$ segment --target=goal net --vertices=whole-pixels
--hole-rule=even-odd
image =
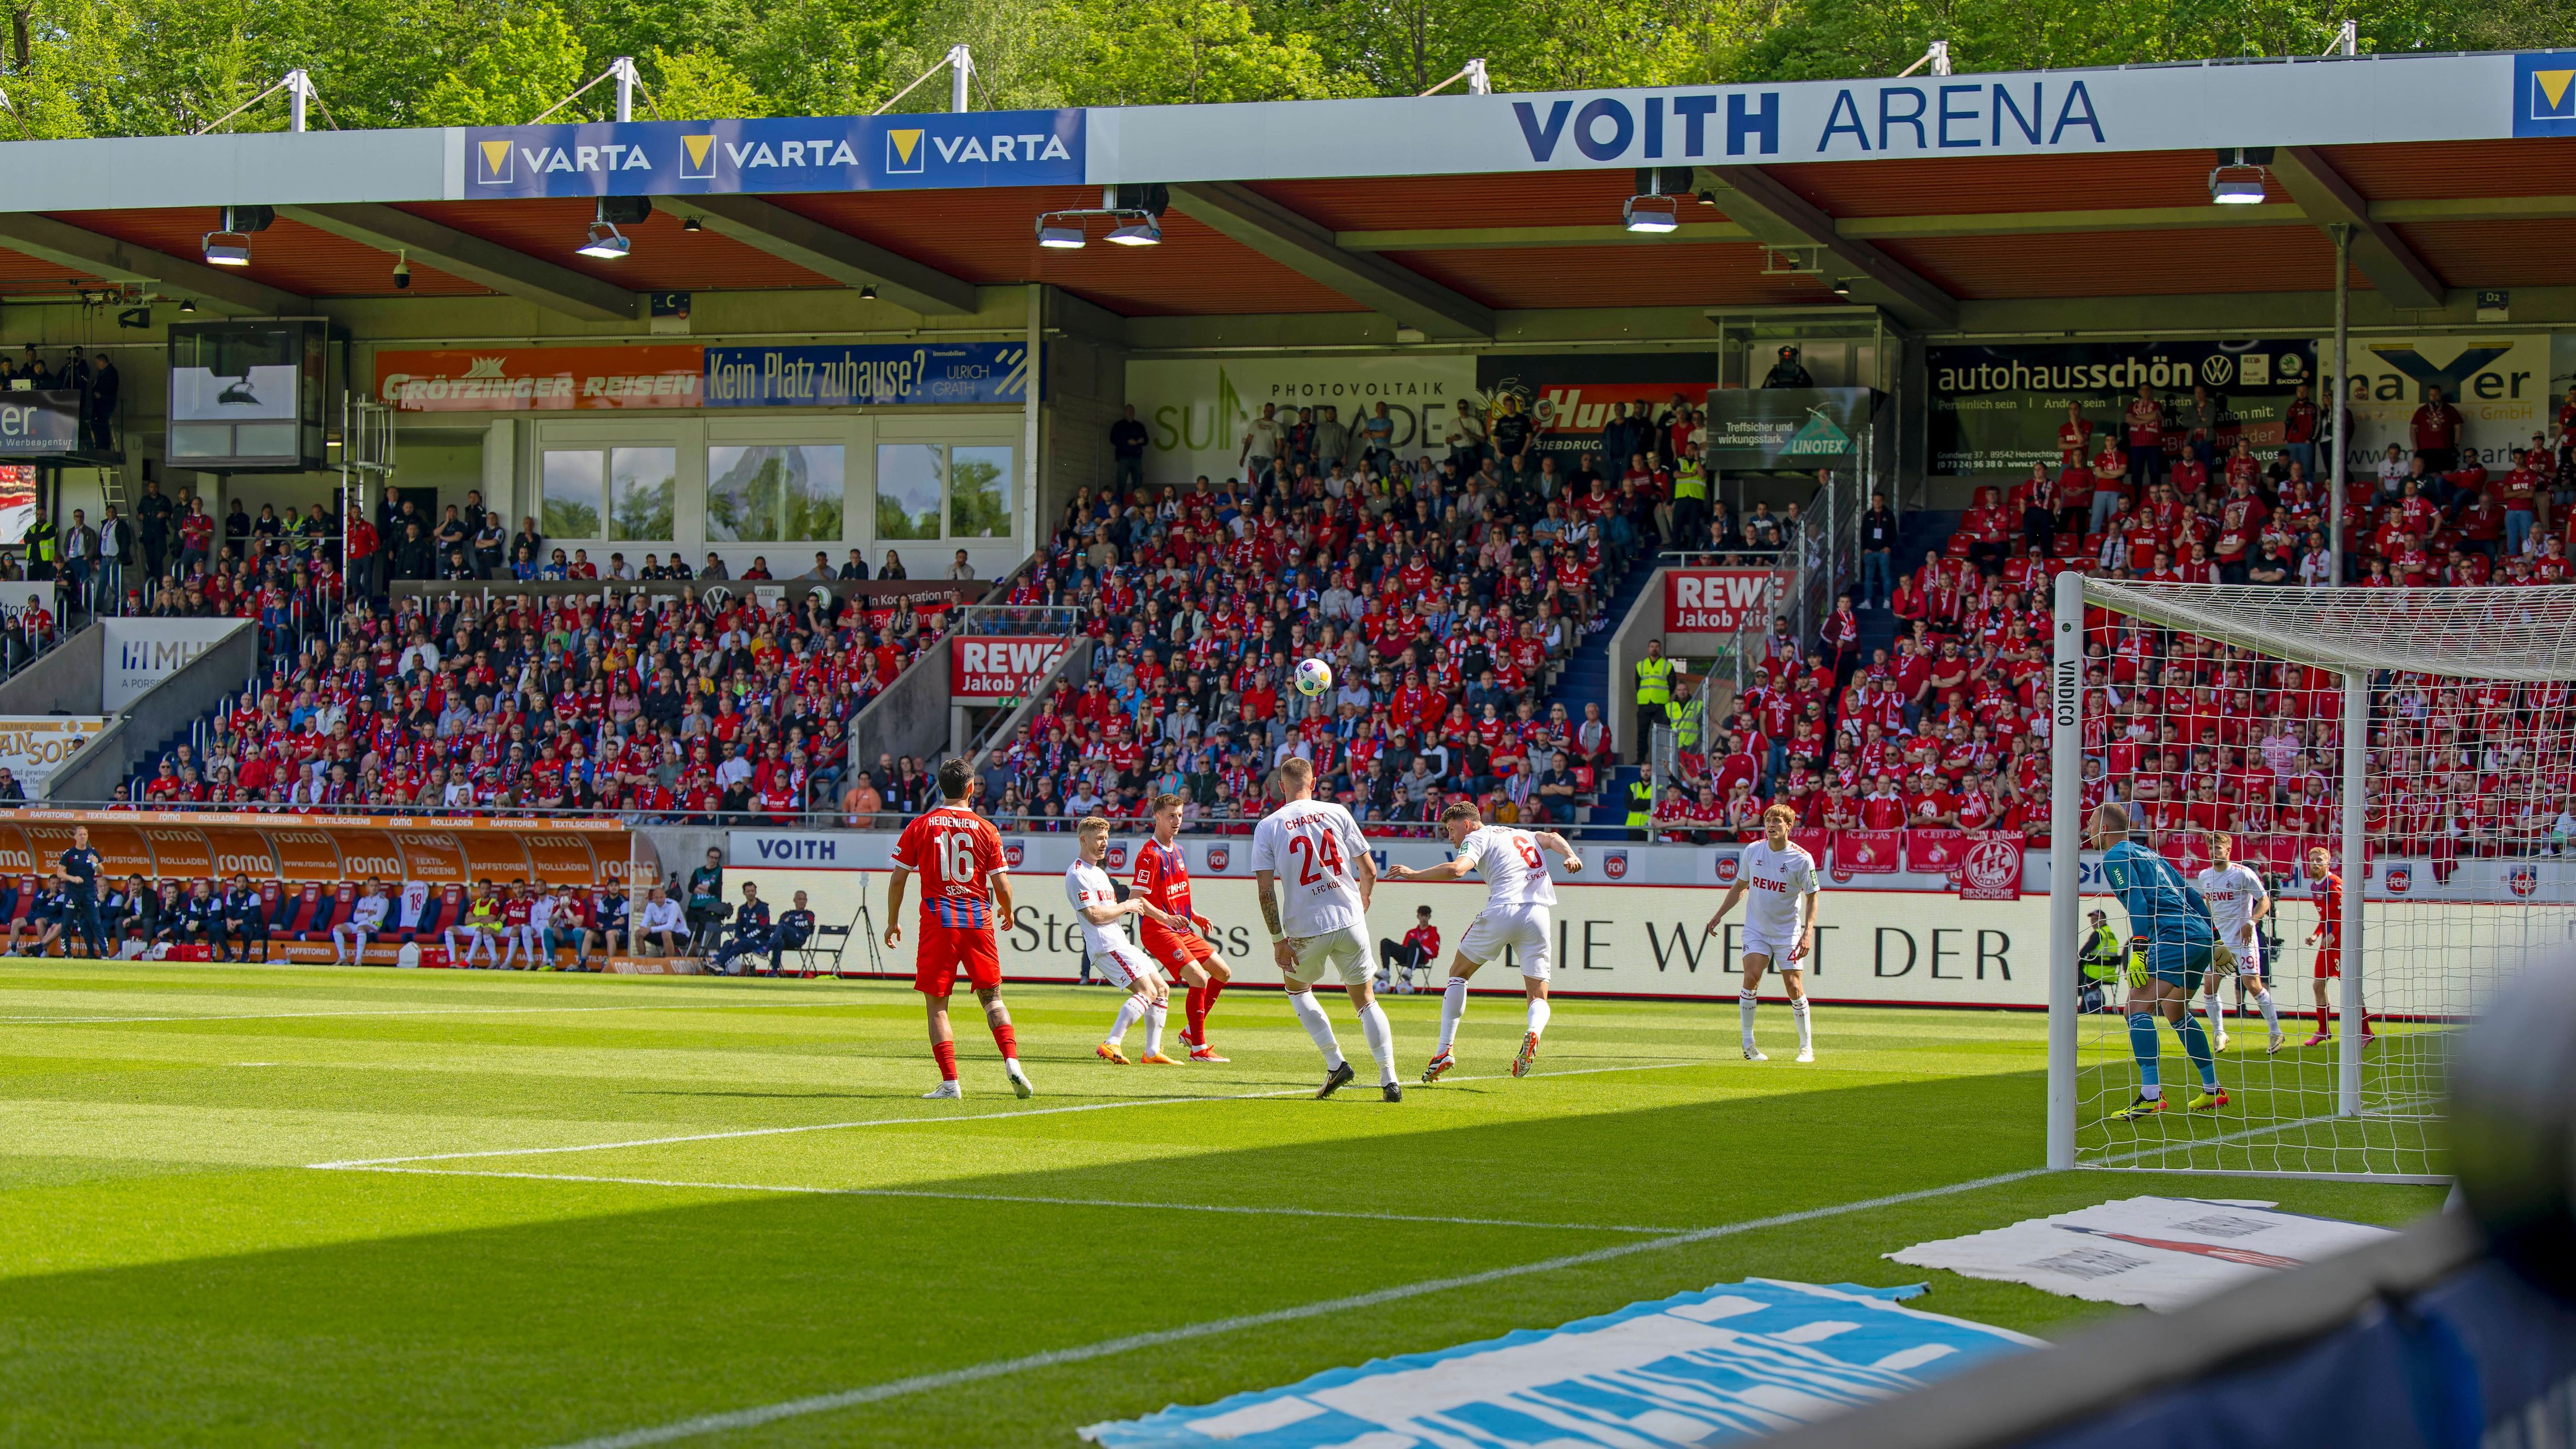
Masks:
[[[2057,582],[2051,710],[2053,956],[2048,1139],[2051,1165],[2407,1179],[2447,1176],[2441,1120],[2450,1043],[2507,976],[2576,942],[2576,587],[2325,589],[2118,582],[2065,575]],[[2159,854],[2213,909],[2221,941],[2247,960],[2238,972],[2200,972],[2187,945],[2144,958],[2184,978],[2197,1033],[2157,1013],[2132,1016],[2134,923],[2086,832],[2106,800],[2127,817],[2129,848]],[[2151,1063],[2164,1106],[2134,1113]],[[2222,849],[2247,871],[2208,875]],[[2266,980],[2279,1037],[2259,1009]]]

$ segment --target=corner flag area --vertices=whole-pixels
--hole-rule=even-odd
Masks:
[[[1010,990],[1036,1098],[1016,1101],[980,1032],[961,1032],[965,1100],[928,1103],[917,995],[894,982],[546,977],[15,960],[0,963],[0,1387],[15,1442],[1064,1445],[1077,1427],[1276,1386],[1383,1355],[1440,1349],[1747,1277],[1892,1284],[1926,1276],[1880,1259],[1903,1246],[2093,1204],[2136,1181],[2042,1171],[2045,1022],[2030,1014],[1819,1009],[1816,1066],[1785,1062],[1786,1017],[1765,1017],[1771,1063],[1741,1061],[1728,1014],[1701,1005],[1564,1000],[1531,1077],[1508,1079],[1519,1013],[1476,1012],[1458,1042],[1459,1073],[1390,1105],[1357,1090],[1317,1102],[1315,1052],[1279,995],[1240,992],[1215,1035],[1231,1063],[1115,1068],[1090,1055],[1112,994],[1069,986]],[[2288,1210],[2393,1225],[2439,1206],[2441,1187],[2189,1175],[2158,1179],[2172,1196],[2270,1199]],[[2051,1338],[2114,1309],[1934,1270],[1924,1310]],[[1439,998],[1388,998],[1401,1062],[1428,1055]]]

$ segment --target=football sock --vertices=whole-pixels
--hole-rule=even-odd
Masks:
[[[2209,1037],[2198,1020],[2186,1013],[2177,1030],[2187,1056],[2195,1067],[2205,1088],[2215,1090],[2217,1084],[2214,1063]]]
[[[2154,1100],[2161,1096],[2159,1066],[2160,1043],[2153,1013],[2140,1012],[2128,1015],[2128,1027],[2133,1051],[2141,1076],[2140,1096]]]
[[[1550,1003],[1546,998],[1533,998],[1528,1002],[1526,1031],[1533,1037],[1543,1033],[1552,1014]]]
[[[1015,1029],[1011,1023],[1004,1022],[990,1025],[990,1029],[999,1050],[1005,1060],[1017,1060]]]
[[[1360,1014],[1363,1034],[1379,1067],[1382,1086],[1397,1082],[1391,1026],[1381,1006],[1373,999]]]
[[[1200,1020],[1203,1027],[1206,1016],[1212,1012],[1225,986],[1224,982],[1212,978],[1203,989]]]
[[[2328,1007],[2320,1006],[2314,1011],[2319,1034],[2331,1034],[2331,1027]]]
[[[2278,1016],[2275,1000],[2267,987],[2255,993],[2254,999],[2268,1030],[2277,1032],[2279,1028]]]
[[[1185,1000],[1185,1027],[1188,1035],[1193,1042],[1204,1042],[1205,995],[1206,987],[1191,986],[1186,989]]]
[[[1145,1012],[1145,1002],[1131,993],[1122,1003],[1118,1011],[1112,1031],[1105,1040],[1109,1044],[1114,1046],[1122,1042],[1127,1031]]]
[[[1754,1027],[1758,996],[1755,992],[1739,992],[1739,1004],[1742,1042],[1747,1051],[1754,1047]]]
[[[1791,1008],[1797,1029],[1799,1047],[1802,1052],[1812,1051],[1812,1036],[1808,999],[1802,996],[1791,1001]]]
[[[1345,1064],[1328,1017],[1309,991],[1290,994],[1292,1009],[1324,1057],[1328,1069],[1337,1070]]]
[[[1145,1006],[1143,1014],[1146,1035],[1145,1050],[1147,1055],[1160,1055],[1162,1050],[1162,1037],[1167,1018],[1168,1010],[1164,1003]]]
[[[934,1043],[932,1049],[934,1057],[940,1069],[944,1082],[957,1080],[956,1052],[953,1040]]]
[[[1441,1022],[1438,1050],[1443,1053],[1450,1050],[1463,1015],[1468,986],[1466,978],[1452,977],[1446,982],[1441,1009]]]

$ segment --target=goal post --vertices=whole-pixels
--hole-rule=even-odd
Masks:
[[[2545,957],[2563,966],[2576,937],[2576,842],[2566,838],[2576,791],[2576,588],[2320,589],[2111,581],[2069,572],[2055,580],[2050,696],[2050,974],[2046,1141],[2049,1166],[2440,1181],[2449,1170],[2439,1122],[2451,1042],[2506,977]],[[2222,848],[2261,882],[2256,892],[2239,872],[2209,876],[2223,922],[2240,922],[2241,954],[2259,962],[2281,1036],[2274,1047],[2256,971],[2202,976],[2188,985],[2195,1032],[2154,1015],[2152,1033],[2130,1019],[2127,950],[2080,959],[2098,909],[2124,948],[2133,931],[2084,834],[2102,800],[2122,803],[2136,844],[2164,856],[2194,886]],[[2204,1091],[2195,1049],[2224,1040],[2211,1062],[2225,1106],[2188,1111]],[[2123,1120],[2147,1076],[2146,1056],[2160,1077],[2165,1110]],[[2329,889],[2309,863],[2319,848],[2341,886],[2337,921],[2322,918]]]

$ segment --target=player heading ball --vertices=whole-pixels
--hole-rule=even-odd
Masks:
[[[1553,936],[1552,909],[1557,902],[1544,857],[1550,853],[1563,858],[1568,873],[1578,873],[1583,865],[1577,852],[1559,835],[1483,823],[1476,805],[1460,802],[1446,807],[1440,822],[1456,853],[1441,865],[1419,870],[1397,865],[1386,871],[1387,880],[1434,883],[1458,881],[1474,869],[1488,882],[1488,901],[1462,936],[1443,998],[1440,1041],[1421,1079],[1428,1085],[1455,1067],[1452,1048],[1465,1006],[1468,982],[1478,968],[1509,948],[1518,962],[1528,1003],[1525,1039],[1510,1071],[1516,1077],[1528,1075],[1551,1013],[1547,998]]]
[[[1382,1095],[1390,1103],[1403,1099],[1395,1071],[1391,1028],[1372,991],[1375,965],[1366,927],[1366,910],[1376,877],[1369,844],[1345,806],[1313,799],[1314,770],[1308,759],[1292,757],[1279,767],[1275,777],[1284,804],[1257,824],[1251,858],[1260,904],[1292,1009],[1324,1056],[1328,1074],[1316,1096],[1329,1097],[1356,1076],[1339,1049],[1330,1021],[1311,993],[1328,970],[1338,970],[1380,1070]]]

